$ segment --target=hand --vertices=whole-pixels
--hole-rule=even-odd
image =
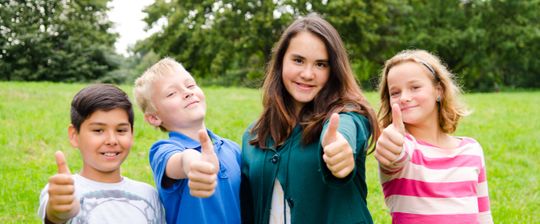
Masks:
[[[71,174],[63,153],[59,150],[55,154],[58,173],[49,178],[48,192],[49,196],[47,207],[46,218],[50,221],[56,223],[63,223],[77,215],[79,211],[80,205],[74,193],[75,193],[74,181]]]
[[[386,127],[383,131],[381,135],[377,140],[375,152],[374,156],[378,160],[380,165],[384,167],[394,167],[396,162],[401,159],[402,154],[403,150],[405,130],[404,124],[402,120],[401,110],[398,104],[392,104],[392,124]]]
[[[217,174],[219,170],[219,161],[216,154],[214,150],[213,144],[208,135],[205,129],[199,132],[199,138],[201,145],[201,152],[200,159],[196,159],[190,163],[189,168],[187,175],[189,181],[188,185],[190,189],[190,194],[195,197],[206,198],[212,196],[215,191],[217,184]]]
[[[323,136],[322,142],[323,152],[323,158],[328,168],[334,176],[340,178],[344,178],[348,176],[353,170],[355,166],[355,162],[353,152],[351,147],[347,141],[337,130],[339,126],[339,115],[335,113],[331,115],[327,131]]]

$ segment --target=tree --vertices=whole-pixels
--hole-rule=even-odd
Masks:
[[[143,51],[154,50],[158,55],[174,57],[196,76],[228,84],[239,84],[251,86],[256,86],[264,73],[264,67],[269,58],[273,45],[278,39],[284,28],[297,17],[312,12],[317,12],[334,24],[343,36],[350,52],[353,62],[368,62],[361,66],[355,67],[359,73],[368,67],[375,68],[379,67],[366,61],[368,57],[376,57],[380,60],[379,51],[382,45],[376,45],[383,39],[378,33],[381,24],[389,22],[385,15],[387,8],[386,1],[239,1],[225,0],[215,1],[211,0],[199,1],[170,1],[158,0],[144,10],[148,15],[145,20],[149,27],[159,26],[161,21],[167,21],[162,31],[155,34],[138,46],[137,51]]]
[[[196,76],[220,85],[237,85],[258,86],[273,45],[285,27],[297,17],[316,11],[335,26],[344,41],[357,77],[364,87],[373,88],[384,61],[399,51],[414,48],[426,49],[440,56],[468,90],[493,90],[499,87],[540,87],[540,61],[535,59],[540,55],[540,0],[522,1],[490,0],[410,0],[406,1],[392,0],[331,0],[310,1],[304,0],[251,1],[241,0],[196,1],[192,0],[158,0],[145,10],[148,14],[146,21],[150,28],[164,24],[162,31],[139,43],[135,51],[142,52],[154,51],[159,57],[172,56],[181,62]]]
[[[0,10],[0,32],[2,37],[0,41],[0,72],[2,80],[49,81],[88,81],[98,79],[117,66],[109,57],[113,52],[113,45],[118,35],[107,32],[112,26],[106,15],[107,9],[107,0],[57,0],[53,1],[45,0],[19,1],[10,0],[2,3]]]

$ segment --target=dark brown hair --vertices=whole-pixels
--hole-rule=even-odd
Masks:
[[[96,111],[100,110],[103,111],[109,111],[118,108],[123,109],[128,115],[128,119],[131,126],[131,130],[133,131],[134,123],[134,117],[132,105],[126,93],[114,85],[108,84],[95,84],[84,88],[75,95],[71,103],[71,123],[79,133],[81,124]]]
[[[276,146],[282,145],[292,132],[295,125],[299,122],[303,129],[302,144],[309,144],[318,140],[325,120],[329,119],[332,113],[354,111],[367,117],[371,125],[371,134],[372,140],[369,147],[373,147],[373,139],[377,138],[380,132],[374,112],[365,98],[354,77],[344,45],[338,33],[333,26],[316,14],[311,14],[293,22],[283,33],[273,49],[271,59],[267,65],[264,83],[262,88],[263,94],[263,111],[261,116],[252,128],[251,133],[254,137],[249,143],[262,148],[267,148],[267,141],[269,137],[274,140]],[[325,44],[329,59],[330,74],[327,82],[314,99],[303,106],[297,118],[293,105],[293,98],[286,90],[282,79],[283,59],[291,39],[301,32],[309,32],[320,38]]]

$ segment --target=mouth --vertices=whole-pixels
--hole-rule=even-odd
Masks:
[[[115,157],[119,155],[121,153],[119,152],[101,152],[100,154],[107,157]]]
[[[314,88],[315,86],[316,85],[312,85],[296,82],[293,83],[301,90],[310,90]]]
[[[402,106],[401,111],[405,111],[415,107],[417,106],[406,106],[408,107],[403,107]]]
[[[193,101],[189,103],[183,108],[188,108],[192,106],[193,105],[197,104],[201,101]]]

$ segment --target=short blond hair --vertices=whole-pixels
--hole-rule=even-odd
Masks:
[[[153,113],[157,111],[151,99],[152,95],[152,87],[154,82],[166,75],[176,74],[179,72],[184,72],[188,73],[184,67],[180,63],[173,59],[169,57],[165,57],[153,65],[144,72],[140,77],[135,80],[134,94],[136,102],[144,114],[149,113]]]
[[[454,76],[441,61],[440,58],[433,54],[424,50],[404,50],[387,60],[380,76],[379,89],[380,98],[381,102],[378,117],[380,125],[384,128],[392,123],[392,114],[390,102],[390,98],[387,80],[388,73],[392,67],[405,62],[414,62],[426,67],[432,74],[431,78],[433,82],[434,86],[440,85],[442,91],[442,95],[439,104],[439,114],[438,120],[441,130],[445,133],[453,133],[457,128],[457,124],[462,117],[466,116],[471,113],[462,102],[459,97],[461,93],[461,89],[456,83]]]

